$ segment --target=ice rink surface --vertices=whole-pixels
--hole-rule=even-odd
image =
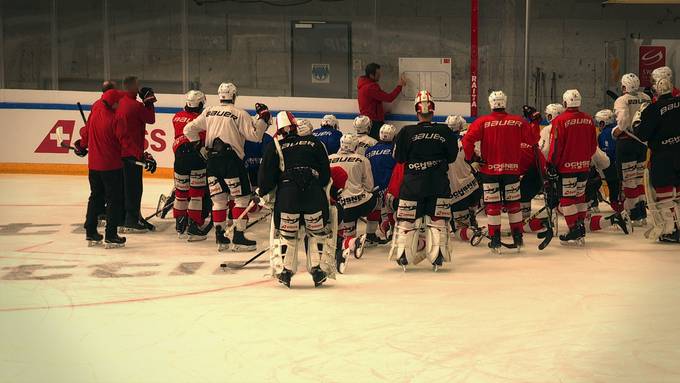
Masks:
[[[176,239],[173,220],[157,221],[159,232],[129,236],[125,249],[87,248],[82,227],[88,189],[86,177],[19,175],[0,175],[0,382],[572,382],[680,382],[680,246],[647,243],[640,230],[627,237],[615,230],[588,235],[586,248],[564,248],[557,239],[542,254],[536,250],[537,238],[528,234],[522,255],[491,256],[486,248],[456,242],[454,264],[435,274],[425,265],[405,272],[386,260],[387,247],[368,249],[362,260],[352,260],[346,274],[316,290],[303,268],[294,278],[291,291],[267,278],[267,255],[242,270],[225,272],[218,268],[220,261],[245,260],[253,254],[217,253],[212,235],[207,242],[190,244]],[[170,191],[170,180],[145,180],[144,213],[153,212],[159,194]],[[258,239],[258,250],[267,247],[268,224],[259,223],[250,234]]]

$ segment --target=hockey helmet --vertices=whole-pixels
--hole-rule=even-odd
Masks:
[[[218,97],[220,101],[234,101],[237,94],[237,90],[236,86],[232,83],[222,83],[218,88]]]
[[[393,125],[389,124],[386,124],[382,125],[379,131],[379,137],[380,141],[389,142],[393,141],[394,137],[396,133],[396,129]]]
[[[625,86],[625,93],[630,93],[638,91],[640,84],[640,79],[636,74],[632,73],[628,73],[623,75],[621,79],[622,90]]]
[[[505,109],[507,106],[507,98],[506,94],[502,91],[498,90],[499,91],[492,91],[490,94],[488,99],[491,110],[500,109]]]
[[[564,92],[563,97],[563,105],[567,108],[573,108],[580,107],[582,98],[579,91],[576,89],[571,89]]]
[[[358,144],[358,142],[357,138],[355,134],[348,133],[343,135],[340,140],[340,150],[344,152],[349,152],[354,153]]]
[[[363,115],[359,115],[354,119],[353,123],[353,127],[354,127],[357,134],[367,134],[369,131],[371,126],[371,122],[369,118],[368,117]]]
[[[416,96],[414,102],[415,110],[417,113],[424,114],[433,113],[435,109],[435,104],[431,95],[429,91],[425,90],[420,90]]]
[[[449,115],[446,120],[445,122],[450,129],[455,132],[459,132],[465,127],[466,123],[465,119],[462,117],[458,115]]]
[[[562,104],[554,103],[546,106],[545,111],[546,119],[547,117],[548,122],[550,122],[564,111],[564,107]]]

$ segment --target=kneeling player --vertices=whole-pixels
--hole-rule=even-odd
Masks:
[[[258,176],[258,194],[263,197],[271,194],[275,194],[273,228],[271,238],[272,254],[270,261],[273,275],[285,286],[290,287],[292,276],[296,273],[298,261],[297,252],[301,238],[298,233],[303,225],[309,238],[307,249],[307,269],[317,287],[324,283],[328,277],[334,278],[334,262],[332,252],[334,238],[329,227],[329,206],[326,193],[324,189],[330,180],[330,169],[327,155],[322,143],[312,135],[301,137],[297,134],[297,122],[291,113],[283,111],[276,116],[277,135],[283,138],[269,145],[265,150]]]
[[[379,135],[380,141],[366,151],[365,156],[370,161],[373,178],[379,197],[379,203],[375,210],[367,216],[366,241],[367,247],[385,243],[376,234],[376,232],[379,222],[386,239],[389,229],[385,225],[389,227],[392,213],[388,206],[385,205],[385,193],[394,167],[396,163],[393,156],[393,141],[396,130],[393,125],[385,124],[380,128]]]

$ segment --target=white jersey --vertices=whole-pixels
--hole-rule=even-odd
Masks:
[[[341,192],[339,201],[345,208],[358,206],[371,198],[374,184],[370,162],[365,156],[354,153],[347,153],[342,151],[329,156],[330,167],[338,166],[342,168],[346,173],[348,177],[344,187]]]
[[[650,97],[644,93],[637,91],[639,92],[627,93],[616,99],[614,103],[614,111],[616,116],[617,126],[615,129],[618,129],[627,132],[632,132],[632,121],[636,113],[644,102],[651,102]]]
[[[449,164],[448,175],[453,203],[459,202],[477,190],[479,186],[475,177],[469,164],[465,162],[465,154],[463,150],[459,150],[456,160],[452,163]]]
[[[547,125],[541,129],[540,134],[539,143],[538,141],[539,148],[545,157],[546,158],[548,158],[548,156],[550,148],[550,136],[552,128],[552,125]]]
[[[220,138],[225,144],[229,144],[236,153],[240,159],[244,159],[244,145],[246,140],[254,142],[261,142],[264,133],[269,125],[265,121],[258,118],[254,119],[244,110],[236,107],[232,104],[221,104],[219,105],[206,107],[198,117],[187,124],[184,128],[184,133],[190,141],[195,141],[199,139],[199,132],[206,131],[205,144],[206,148],[212,148],[213,142],[216,138]]]
[[[356,154],[364,156],[367,149],[377,144],[378,141],[366,134],[359,134],[356,136],[357,140]]]

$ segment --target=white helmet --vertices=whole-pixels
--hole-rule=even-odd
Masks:
[[[582,98],[579,91],[576,89],[572,89],[565,91],[563,95],[564,106],[568,108],[575,107],[580,107]]]
[[[673,72],[672,72],[671,68],[667,66],[663,66],[655,69],[652,71],[651,76],[653,80],[655,83],[662,79],[668,79],[672,81]]]
[[[277,114],[276,121],[276,128],[278,133],[284,135],[293,131],[297,130],[297,122],[295,118],[292,113],[285,111],[281,111]]]
[[[196,108],[200,107],[202,102],[204,106],[206,102],[206,98],[203,92],[196,90],[190,90],[186,95],[186,106],[192,108]]]
[[[379,137],[380,141],[389,142],[393,141],[394,137],[396,133],[396,129],[393,125],[389,124],[386,124],[382,125],[379,131]]]
[[[371,126],[371,122],[369,118],[368,117],[363,115],[359,115],[354,119],[353,123],[353,127],[354,127],[357,134],[367,134],[369,131]]]
[[[237,94],[237,90],[236,86],[232,83],[221,83],[218,89],[218,97],[220,101],[234,101]]]
[[[621,85],[626,88],[625,93],[630,93],[635,92],[639,89],[640,85],[640,81],[638,76],[636,74],[632,73],[627,73],[629,74],[624,74],[621,79]]]
[[[554,103],[546,106],[545,111],[546,119],[547,117],[548,122],[550,122],[564,111],[564,107],[562,104]]]
[[[431,95],[429,91],[425,90],[420,90],[416,96],[414,102],[415,109],[417,113],[425,114],[429,113],[433,113],[435,109],[435,104]]]
[[[301,136],[308,136],[308,135],[312,134],[313,129],[313,125],[309,120],[305,119],[299,119],[297,120],[298,130],[298,135]]]
[[[662,95],[670,93],[673,91],[673,85],[670,78],[660,78],[653,86],[653,88],[657,95]]]
[[[492,91],[490,94],[488,99],[490,107],[492,110],[497,109],[505,109],[507,106],[507,97],[503,91]]]
[[[594,118],[598,126],[599,125],[603,122],[605,126],[611,124],[615,121],[615,117],[613,112],[609,109],[604,109],[599,111],[595,114]]]
[[[324,116],[323,117],[321,121],[321,126],[327,126],[331,127],[335,129],[338,129],[338,122],[337,118],[333,115],[329,114]]]
[[[465,126],[466,122],[464,118],[458,115],[449,115],[446,120],[445,123],[449,128],[455,132],[458,132],[462,130]]]
[[[349,152],[354,153],[358,144],[358,141],[356,135],[349,133],[343,135],[340,140],[340,150],[344,152]]]

